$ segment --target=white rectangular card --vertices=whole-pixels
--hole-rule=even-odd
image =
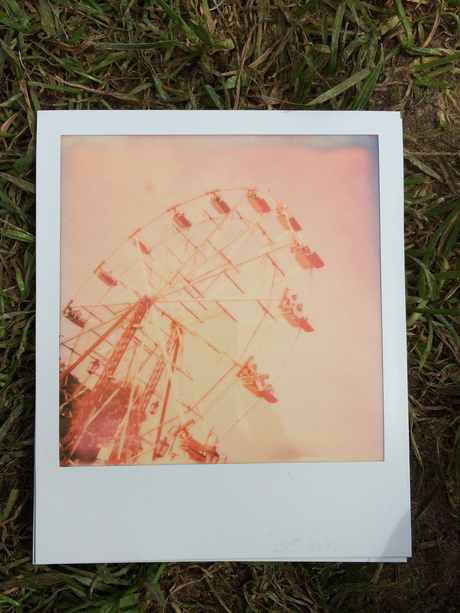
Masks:
[[[203,560],[320,561],[404,561],[411,555],[404,282],[402,131],[399,114],[386,112],[45,111],[38,114],[37,173],[37,386],[34,563],[71,563]]]

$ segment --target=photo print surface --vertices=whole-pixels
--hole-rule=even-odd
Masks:
[[[60,340],[60,466],[341,461],[383,461],[383,411],[379,220],[378,144],[377,136],[324,136],[65,136],[61,138],[61,307]]]

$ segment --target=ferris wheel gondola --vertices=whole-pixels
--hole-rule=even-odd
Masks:
[[[61,384],[61,414],[66,418],[61,439],[61,465],[188,462],[213,463],[234,459],[221,450],[222,443],[239,421],[229,409],[238,397],[244,417],[257,406],[277,405],[276,381],[285,360],[299,334],[313,331],[306,314],[313,269],[323,267],[322,259],[304,244],[300,225],[287,208],[252,187],[223,191],[215,190],[166,209],[155,220],[132,233],[118,249],[97,267],[85,286],[64,309],[61,324],[60,376]],[[270,346],[276,339],[276,351]]]

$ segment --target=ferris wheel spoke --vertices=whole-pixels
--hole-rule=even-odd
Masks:
[[[264,258],[268,256],[270,261],[282,276],[286,276],[285,275],[284,271],[270,258],[271,254],[275,253],[286,248],[291,243],[284,243],[284,244],[276,246],[275,245],[270,249],[263,252],[252,257],[242,261],[235,264],[231,263],[226,271],[227,272],[230,270],[236,270],[256,261]]]
[[[203,323],[203,319],[202,319],[195,313],[185,305],[183,301],[180,301],[179,304],[184,307],[184,309],[192,315],[198,322]]]
[[[180,279],[186,282],[187,286],[179,289],[179,292],[181,289],[185,289],[186,293],[192,297],[197,298],[200,294],[199,290],[195,287],[191,281],[180,272]],[[164,288],[171,286],[168,280],[164,279],[165,283]],[[176,254],[171,251],[171,254],[181,263],[182,263]],[[197,296],[193,296],[192,289],[196,292]],[[201,301],[197,303],[202,307]],[[203,307],[205,310],[207,308]]]
[[[252,349],[253,353],[258,354],[270,335],[279,319],[280,318],[273,318],[273,322],[271,322],[270,328],[266,331],[264,335],[260,341],[258,346]],[[263,322],[264,316],[263,316],[259,323],[256,330],[248,342],[243,351],[240,359],[243,359],[244,354],[248,352],[252,342],[256,336],[256,334],[259,330]]]
[[[235,421],[218,439],[218,443],[220,443],[224,438],[228,436],[233,429],[238,426],[239,423],[247,417],[247,416],[257,405],[260,401],[261,399],[259,396],[253,403],[246,412],[245,412],[238,418]]]
[[[155,295],[156,288],[160,279],[167,285],[167,280],[159,271],[154,273],[156,277],[156,281],[154,285],[151,284],[149,280],[147,280],[148,294]],[[195,313],[191,311],[189,311],[192,315],[201,321]],[[171,254],[178,259],[175,253],[168,249]],[[187,293],[192,296],[191,290],[187,289]],[[152,289],[154,291],[149,291]],[[161,264],[160,267],[161,270]]]
[[[119,314],[112,310],[116,307],[125,307],[125,308],[129,307],[132,303],[127,301],[118,303],[111,303],[107,304],[103,303],[87,304],[75,304],[71,301],[74,308],[79,309],[83,309],[87,311],[88,315],[98,318],[91,309],[104,308],[110,311],[114,315]]]
[[[208,263],[216,257],[219,253],[223,253],[225,249],[226,249],[237,241],[242,239],[250,230],[257,226],[260,220],[255,222],[249,226],[242,232],[236,237],[231,240],[222,247],[217,251],[211,257],[207,258],[193,269],[187,272],[187,276],[193,276],[197,270],[201,268],[204,265]],[[271,213],[267,213],[260,218],[266,218]],[[170,283],[170,285],[175,278],[174,275]],[[198,278],[194,278],[195,283]],[[226,263],[224,262],[223,267]],[[220,268],[221,266],[216,268]],[[202,274],[206,274],[206,272]]]
[[[162,265],[160,266],[155,273],[155,281],[154,286],[148,281],[150,287],[153,287],[153,290],[152,295],[157,295],[157,288],[160,281],[163,281],[165,288],[168,284],[168,280],[160,272]],[[166,250],[163,254],[163,257],[166,252],[167,251],[174,257],[182,264],[181,260],[177,256],[171,249],[167,248],[166,244]],[[193,295],[190,290],[187,290],[187,292],[190,296],[194,296]],[[192,315],[196,316],[193,312]]]
[[[105,283],[110,282],[114,288],[117,284],[134,295],[137,299],[142,298],[143,294],[123,280],[122,276],[118,276],[99,267],[96,271],[96,276],[102,279],[106,277],[107,281],[102,281]],[[98,270],[100,272],[98,275]]]
[[[226,264],[233,265],[230,259],[223,251],[225,248],[218,249],[210,240],[211,233],[202,243],[203,246],[206,242],[212,247],[214,253],[211,257],[207,257],[201,252],[201,248],[194,244],[192,240],[188,237],[186,241],[190,242],[195,249],[195,254],[200,253],[205,260],[186,274],[190,277],[199,268],[205,263],[209,263],[218,256],[222,258],[225,262],[219,266],[221,267]],[[175,258],[179,260],[181,265],[179,269],[167,283],[167,284],[172,285],[173,280],[177,277],[179,272],[182,271],[186,263],[192,259],[191,255],[185,263],[181,262],[176,253],[173,253],[170,249],[170,251]],[[236,241],[237,243],[234,248],[234,252],[238,247],[238,241],[244,240],[244,234],[238,236],[225,246],[227,247],[231,244]],[[227,277],[243,294],[241,289],[227,272],[225,273]],[[258,222],[252,225],[247,221],[248,230],[250,230],[258,225]],[[234,208],[233,211],[241,203],[244,198],[243,197]],[[214,232],[222,225],[218,223],[214,229]],[[240,219],[244,219],[238,211],[237,213]],[[266,235],[265,231],[259,226],[260,229],[264,235]],[[239,272],[237,266],[235,267],[236,272]],[[276,266],[276,262],[271,262]],[[210,219],[216,223],[211,217]],[[274,244],[272,240],[270,244]]]
[[[172,315],[166,311],[160,308],[156,302],[155,307],[159,312],[167,317],[173,322],[178,325],[194,337],[198,338],[217,353],[226,357],[236,366],[243,367],[239,360],[230,355],[226,350],[220,347],[216,344],[212,342],[202,334],[193,329],[182,320],[175,315]]]
[[[268,243],[272,245],[275,242],[264,228],[260,222],[264,220],[259,219],[256,223],[260,231],[266,239]],[[252,222],[244,217],[238,212],[237,214],[242,222],[248,227],[250,226]],[[272,209],[264,218],[264,219],[272,217],[276,214],[276,209]],[[287,230],[286,232],[282,233],[279,239],[281,239],[288,234]],[[264,197],[268,199],[268,196],[264,196]]]
[[[247,298],[239,297],[238,298],[232,297],[220,297],[219,300],[221,302],[249,302],[251,303],[255,301],[279,301],[279,297],[267,296],[263,297],[251,297]],[[187,299],[174,298],[166,299],[160,298],[156,300],[156,303],[162,304],[167,303],[180,303],[180,304],[189,302],[193,303],[197,302],[195,298]],[[217,300],[214,298],[200,298],[200,302],[209,303],[213,303]]]
[[[306,304],[305,309],[305,315],[308,315],[310,306],[311,296],[313,281],[313,270],[311,267],[309,275],[309,282],[308,287]]]
[[[268,244],[272,245],[274,242],[265,230],[261,224],[259,219],[254,223],[246,218],[239,212],[237,212],[238,217],[245,225],[248,229],[252,229],[254,227],[258,229],[267,240]],[[263,219],[267,219],[272,215],[273,211],[270,211],[265,215]]]
[[[80,333],[74,336],[68,338],[66,341],[68,343],[78,338],[82,338],[83,336],[91,333],[95,333],[100,328],[107,325],[116,320],[121,316],[117,314],[109,320],[100,320],[100,323],[96,324],[91,327],[87,328],[83,328]],[[125,304],[129,307],[129,302]],[[80,307],[83,308],[85,307]]]
[[[200,323],[204,323],[204,320],[199,316],[185,304],[187,301],[180,298],[176,299],[178,300],[171,301],[177,303],[181,306],[182,306],[184,310],[191,314],[194,319],[198,322]],[[196,304],[196,299],[192,299],[187,302]],[[159,303],[159,300],[155,301]]]
[[[234,299],[233,295],[229,300],[231,302],[251,302],[258,305],[271,317],[273,317],[270,311],[261,303],[264,301],[269,301],[279,300],[279,297],[270,296],[265,298],[263,298],[252,295],[247,298],[238,297]],[[222,302],[227,302],[226,298],[224,297],[225,281],[221,282],[221,284],[210,293],[208,291],[213,284],[219,279],[219,277],[215,277],[202,292],[205,295],[215,301],[218,299]],[[243,296],[246,296],[246,292],[230,277],[228,273],[224,275],[229,278],[237,288]],[[258,287],[262,287],[266,284],[263,282],[258,285],[252,286],[250,290],[255,291]],[[261,275],[263,279],[265,275]]]
[[[212,277],[207,286],[197,293],[201,301],[201,296],[206,296],[211,287],[220,279],[222,275],[232,283],[240,293],[244,295],[244,291],[232,278],[228,272],[224,271]]]
[[[205,418],[204,417],[229,391],[237,382],[237,378],[234,376],[227,386],[204,410],[200,412],[200,414],[195,422]],[[204,395],[190,409],[198,408],[200,403],[202,403],[205,397],[212,391],[218,387],[232,371],[233,367],[228,371],[227,371],[209,391]]]
[[[203,247],[217,231],[228,218],[232,213],[240,205],[244,198],[244,195],[232,209],[232,208],[224,215],[222,219],[211,232],[202,242],[199,246],[195,246],[195,248],[199,253]],[[194,253],[183,263],[182,268],[175,272],[170,282],[171,284],[179,272],[180,274],[185,267],[193,257]],[[211,192],[215,194],[217,192]]]
[[[225,252],[226,249],[235,243],[234,248],[231,252],[231,257],[234,252],[240,248],[241,242],[247,238],[248,233],[259,225],[259,220],[251,224],[248,224],[246,230],[240,233],[233,239],[221,248],[217,248],[211,244],[215,252],[212,256],[208,258],[197,267],[195,268],[199,268],[203,265],[213,260],[215,257],[220,256],[224,259],[224,264],[228,264],[232,266],[232,268],[237,268],[237,265],[233,265],[231,259]],[[194,274],[197,269],[193,269],[189,274]],[[262,217],[266,217],[270,214],[268,213]],[[241,217],[241,215],[237,214]]]
[[[263,314],[247,343],[241,353],[240,359],[243,359],[243,357],[249,350],[253,341],[256,337],[265,319],[267,313],[273,320],[272,324],[266,334],[267,338],[271,332],[279,319],[279,315],[275,317],[267,308],[261,305],[263,310]],[[279,304],[280,297],[271,297],[269,301],[275,301]],[[254,353],[258,353],[258,351],[254,351]],[[271,289],[273,290],[273,285]]]
[[[229,265],[224,263],[210,271],[205,272],[202,276],[195,278],[193,284],[189,283],[185,286],[178,288],[171,288],[171,291],[162,292],[162,298],[170,295],[179,289],[184,289],[198,283],[214,278],[215,276],[219,276],[234,269],[243,267],[255,261],[265,257],[266,255],[285,248],[289,246],[289,243],[271,249],[248,259],[238,263]]]
[[[194,284],[190,284],[189,280],[185,277],[182,279],[188,284],[176,290],[178,294],[183,290],[190,296],[192,297],[192,301],[207,311],[205,304],[206,300],[202,300],[201,296],[206,295],[208,288],[219,278],[218,277],[213,278],[205,289],[200,291],[196,288]],[[233,316],[217,299],[213,299],[212,303],[216,305],[233,321],[237,321]],[[187,299],[182,300],[178,299],[179,303],[198,320],[202,323],[204,320],[182,303],[189,302]],[[234,281],[234,284],[243,295],[244,293]],[[195,297],[191,290],[195,291],[197,295]]]
[[[225,276],[242,294],[245,291],[241,289],[234,279],[230,276],[228,272],[224,272]],[[232,266],[232,263],[230,259],[226,256],[224,256],[224,260],[228,265]],[[236,265],[235,270],[237,272],[239,272],[237,267]]]
[[[138,237],[136,233],[132,238],[136,247],[137,251],[137,255],[140,266],[145,288],[145,294],[149,296],[150,290],[150,285],[148,279],[146,267],[144,259],[144,253],[146,249],[143,245],[142,247]]]
[[[299,328],[293,340],[284,356],[280,362],[277,370],[273,376],[273,382],[275,382],[286,362],[297,340],[299,335],[301,332],[301,328]]]
[[[243,360],[243,356],[247,353],[251,344],[258,333],[264,321],[265,317],[265,312],[257,325],[240,355],[240,359]]]
[[[221,303],[217,300],[216,299],[215,303],[230,319],[237,323],[238,321]]]
[[[276,260],[275,250],[268,250],[264,255],[264,257],[266,256],[272,265],[284,276],[285,272],[281,269]],[[277,244],[285,240],[286,236],[286,232],[275,241],[271,240],[267,241],[271,247],[273,249],[277,246]],[[231,264],[231,260],[240,247],[240,246],[237,242],[227,258]],[[244,221],[248,228],[251,224],[251,222],[245,219],[239,214],[240,219]],[[259,225],[259,231],[260,229],[264,236],[266,233]],[[236,265],[236,270],[238,273],[238,265]],[[271,213],[266,214],[270,215]]]
[[[224,263],[231,263],[229,259],[224,254],[220,252],[209,242],[213,247],[216,252],[216,255],[219,255],[224,261]],[[235,286],[240,292],[245,293],[241,289],[231,277],[226,272],[225,274],[228,278]],[[196,252],[200,253],[204,259],[206,256],[197,248],[196,248],[194,244],[190,241],[192,245],[196,250]],[[205,295],[205,290],[199,291],[194,288],[197,292],[198,296]],[[181,271],[180,278],[184,279],[188,283],[190,282]],[[167,285],[172,285],[172,282],[167,281]],[[176,254],[172,254],[177,258],[180,261]],[[213,281],[209,284],[212,285]]]
[[[168,247],[168,251],[173,258],[179,262],[179,268],[174,274],[174,279],[177,278],[178,282],[185,280],[191,289],[195,289],[193,286],[193,282],[185,276],[181,270],[183,267],[183,261],[179,257],[176,252],[169,248]],[[164,283],[159,292],[157,292],[161,295],[165,289],[165,288],[170,287],[174,287],[173,282],[165,277],[161,277]],[[197,289],[197,293],[199,293]]]
[[[275,254],[275,251],[273,251],[273,257],[270,252],[266,254],[270,262],[280,273],[284,275],[285,274],[283,270],[282,270],[277,261],[277,258]],[[277,243],[271,239],[267,239],[270,245],[274,245]],[[285,233],[279,237],[279,240],[285,239],[287,235],[287,233]],[[242,216],[241,218],[244,222],[247,226],[250,222],[249,222],[245,219]],[[263,234],[267,236],[268,238],[268,234],[259,226]]]
[[[199,411],[199,406],[231,373],[235,368],[233,364],[211,388],[206,391],[192,406],[188,407],[188,411],[192,412],[197,408]],[[237,381],[236,377],[234,377],[226,388],[221,393],[216,400],[211,403],[207,408],[200,412],[196,419],[193,420],[193,423],[197,423],[197,421],[203,420],[204,416],[212,409],[216,402],[222,398]],[[162,421],[156,426],[144,433],[144,437],[153,432],[157,432],[160,428],[175,422],[178,418],[178,416]]]
[[[154,295],[157,293],[159,284],[163,280],[164,276],[162,273],[168,245],[171,235],[173,228],[173,216],[169,213],[169,222],[166,237],[162,242],[164,245],[162,251],[161,258],[159,266],[156,266],[157,262],[154,257],[154,265],[156,269],[156,275],[155,282],[153,288]]]

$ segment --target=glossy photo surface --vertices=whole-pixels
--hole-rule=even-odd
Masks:
[[[382,329],[381,325],[378,136],[235,136],[62,136],[61,141],[61,312],[60,335],[60,465],[69,466],[359,461],[383,461]]]

